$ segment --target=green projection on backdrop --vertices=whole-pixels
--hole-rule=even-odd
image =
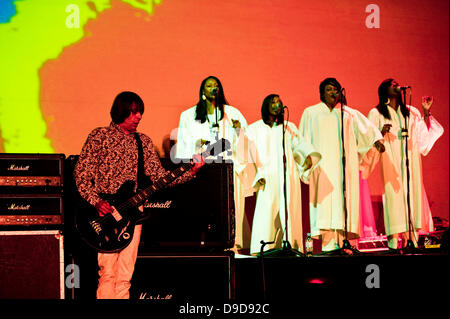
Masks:
[[[11,153],[54,153],[50,139],[46,137],[47,123],[43,116],[40,105],[40,84],[39,71],[45,62],[51,59],[57,59],[65,48],[81,40],[85,35],[83,28],[88,20],[97,18],[100,13],[111,7],[111,1],[99,0],[19,0],[14,2],[16,9],[16,13],[8,23],[0,24],[0,140],[2,144],[0,151]],[[120,0],[149,14],[153,12],[154,4],[159,4],[162,0]]]

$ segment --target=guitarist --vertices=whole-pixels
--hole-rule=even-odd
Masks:
[[[101,199],[99,194],[114,194],[124,182],[131,180],[138,184],[138,167],[143,168],[144,173],[150,181],[155,181],[168,173],[162,166],[151,139],[144,134],[136,132],[138,126],[144,112],[144,104],[142,100],[136,93],[126,91],[117,95],[113,103],[110,113],[112,121],[108,127],[100,127],[93,130],[89,135],[81,151],[74,173],[75,181],[80,195],[95,208],[100,216],[113,213],[113,209],[107,201]],[[113,253],[98,253],[99,279],[97,290],[97,299],[128,299],[130,284],[136,260],[142,225],[135,225],[134,235],[129,245],[120,251]],[[185,182],[193,178],[205,161],[199,156],[194,159],[195,164],[192,169],[177,179],[172,185]],[[140,159],[138,148],[139,143],[142,151]]]

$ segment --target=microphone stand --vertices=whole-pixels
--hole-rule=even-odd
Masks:
[[[212,126],[218,129],[219,128],[218,119],[218,114],[216,102],[216,96],[213,96],[212,102],[211,102],[214,107],[215,118],[215,122]],[[219,133],[217,132],[216,132],[217,134]],[[216,137],[217,139],[217,136]]]
[[[218,141],[219,139],[219,131],[218,114],[216,98],[216,95],[214,95],[211,102],[214,107],[215,119],[215,123],[212,124],[212,127],[214,131],[215,135],[215,140]],[[220,149],[219,154],[221,151]]]
[[[352,247],[348,239],[348,224],[347,219],[348,215],[346,199],[347,199],[346,182],[346,158],[345,154],[344,123],[344,105],[345,95],[342,93],[346,90],[343,88],[338,96],[340,95],[341,113],[340,121],[341,123],[341,133],[342,155],[343,182],[343,200],[344,222],[344,236],[343,243],[342,247],[331,251],[321,253],[320,255],[332,255],[336,254],[341,255],[348,255],[344,250],[350,250],[354,254],[361,254],[360,251]]]
[[[275,248],[262,252],[263,248],[266,244],[271,244],[275,242],[264,242],[262,239],[261,242],[262,246],[260,255],[270,257],[305,257],[306,255],[297,250],[292,248],[289,242],[288,237],[288,216],[287,193],[287,186],[286,177],[287,173],[286,166],[286,161],[285,138],[285,130],[286,132],[284,117],[284,108],[288,108],[285,105],[280,111],[283,116],[282,138],[283,154],[283,166],[284,180],[283,187],[285,214],[285,239],[283,242],[282,248],[280,249]]]
[[[407,197],[408,223],[408,229],[409,237],[407,241],[406,247],[402,248],[402,252],[407,253],[412,253],[417,250],[418,250],[415,246],[411,238],[413,233],[412,228],[411,214],[410,199],[410,175],[409,166],[408,143],[408,124],[407,117],[405,117],[405,127],[402,131],[402,135],[405,139],[405,164],[407,180]],[[406,107],[406,90],[403,90],[403,102]]]

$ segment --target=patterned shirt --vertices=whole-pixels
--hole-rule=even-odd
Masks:
[[[117,124],[111,123],[109,127],[100,127],[93,130],[89,135],[83,147],[75,168],[74,175],[75,180],[78,190],[83,198],[87,200],[91,205],[95,206],[101,199],[98,194],[102,193],[107,194],[115,194],[125,181],[131,180],[137,183],[138,153],[138,147],[134,134],[125,134]],[[154,182],[168,173],[162,166],[157,153],[154,148],[152,140],[144,134],[138,133],[142,142],[142,146],[144,155],[144,166],[145,174]],[[189,169],[185,174],[181,176],[171,185],[180,184],[193,178],[192,174]]]

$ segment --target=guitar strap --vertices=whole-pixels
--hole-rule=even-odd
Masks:
[[[137,180],[137,189],[140,190],[145,189],[149,184],[149,179],[145,174],[144,164],[144,160],[142,144],[141,140],[137,132],[135,132],[134,135],[137,143],[138,149],[138,159]]]

